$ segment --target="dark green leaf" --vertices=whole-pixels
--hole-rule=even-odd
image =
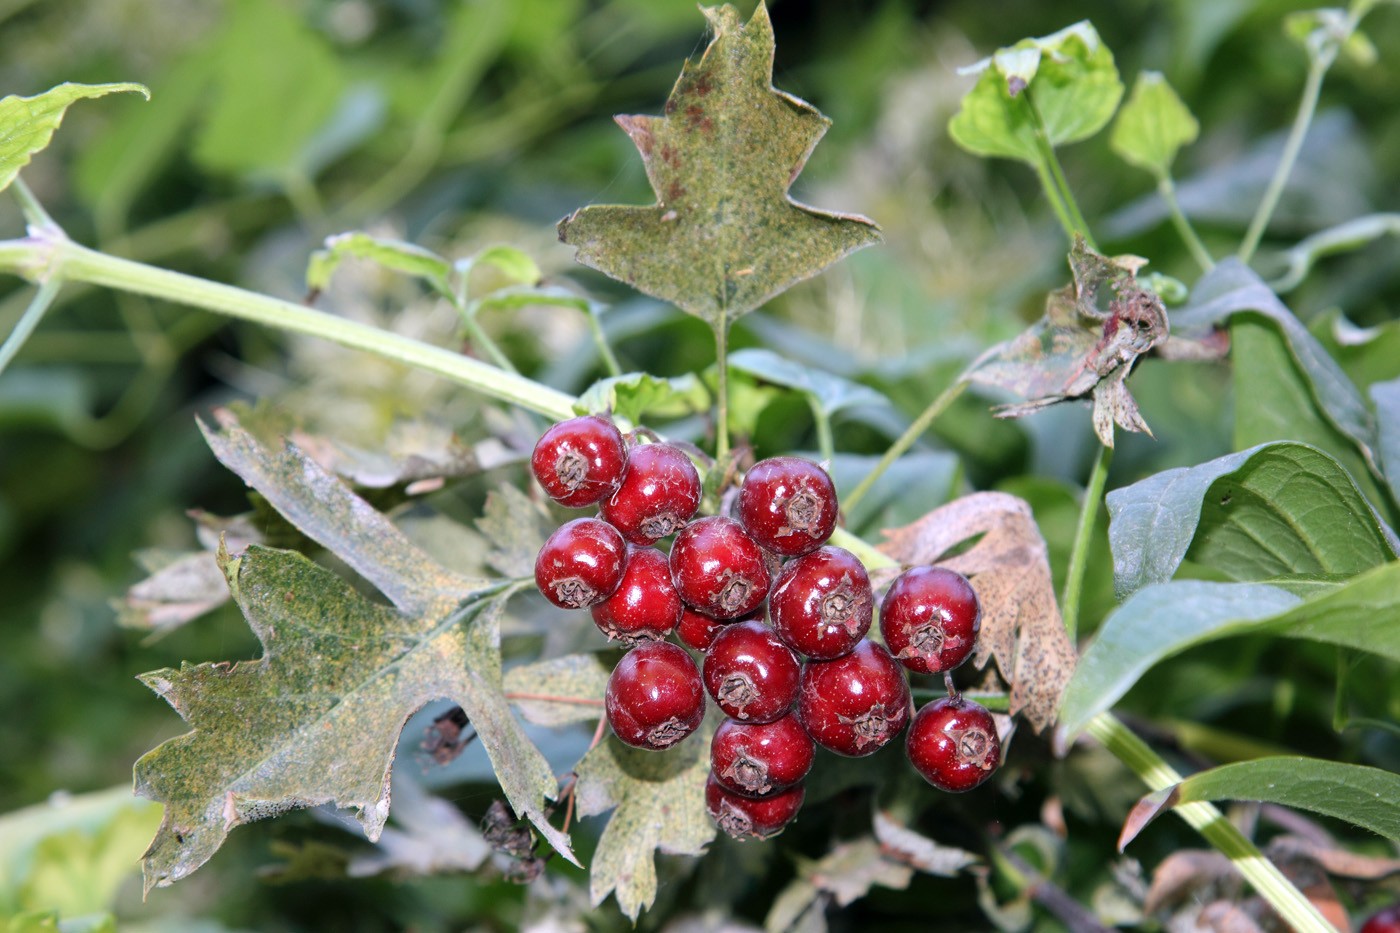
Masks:
[[[890,406],[890,400],[873,388],[790,361],[769,350],[760,348],[745,348],[731,353],[727,359],[731,368],[746,372],[765,382],[786,386],[810,395],[828,417],[843,408],[858,406]]]
[[[559,223],[560,239],[577,248],[577,260],[720,327],[853,251],[880,241],[879,228],[864,218],[820,211],[794,203],[786,193],[829,123],[813,106],[771,87],[774,38],[766,7],[761,2],[746,26],[732,5],[702,9],[717,34],[699,62],[686,64],[661,117],[619,116],[617,121],[639,148],[658,202],[650,207],[598,206],[582,208]]]
[[[1039,114],[1050,147],[1076,142],[1098,132],[1110,120],[1124,91],[1111,53],[1089,21],[1082,21],[1049,36],[1023,40],[964,70],[981,75],[975,87],[963,98],[962,107],[949,123],[950,134],[961,146],[978,155],[1014,158],[1037,166],[1043,159],[1036,139],[1038,128],[1032,105]]]
[[[1378,427],[1378,452],[1381,467],[1394,499],[1400,503],[1400,378],[1386,382],[1375,383],[1369,387],[1369,395],[1375,407]]]
[[[1121,599],[1144,586],[1170,580],[1189,550],[1194,561],[1217,569],[1236,580],[1257,580],[1283,574],[1353,574],[1396,558],[1392,536],[1345,471],[1328,454],[1304,444],[1277,442],[1252,448],[1193,467],[1168,470],[1108,494],[1109,537],[1114,556],[1115,590]]]
[[[424,279],[434,290],[445,296],[452,295],[448,277],[453,269],[447,260],[431,251],[410,243],[375,236],[364,232],[354,231],[326,237],[324,249],[312,253],[308,265],[306,280],[308,290],[314,293],[326,290],[335,270],[346,257],[366,259],[392,270]]]
[[[1159,178],[1167,176],[1178,150],[1197,139],[1199,124],[1161,73],[1153,70],[1140,73],[1128,100],[1121,110],[1111,135],[1110,145],[1119,156],[1131,164],[1147,170]]]
[[[115,83],[96,85],[65,83],[33,97],[7,96],[0,100],[0,192],[8,187],[20,170],[28,164],[33,154],[44,149],[61,122],[69,105],[80,99],[97,97],[116,92],[139,92],[149,99],[149,91],[142,85],[131,83]]]
[[[673,418],[709,411],[710,394],[694,373],[668,378],[656,377],[644,372],[634,372],[600,380],[584,391],[575,403],[574,410],[581,414],[611,413],[616,417],[632,424],[639,424],[647,413],[662,418]]]

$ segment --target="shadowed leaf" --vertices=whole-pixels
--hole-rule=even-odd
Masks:
[[[139,92],[149,100],[151,94],[143,85],[128,83],[86,85],[69,82],[59,85],[41,94],[30,97],[7,96],[0,100],[0,192],[8,187],[20,170],[28,164],[33,154],[42,150],[48,145],[54,131],[59,127],[69,105],[80,99],[97,97],[116,92]]]
[[[1026,501],[1000,492],[980,492],[952,501],[907,527],[885,532],[888,539],[880,549],[903,565],[938,564],[968,575],[983,607],[982,626],[973,660],[981,668],[993,657],[1004,679],[1011,684],[1010,714],[1022,713],[1039,732],[1054,721],[1061,694],[1075,668],[1075,651],[1066,634],[1055,597],[1045,544]],[[980,535],[981,539],[968,550],[945,560],[939,558],[962,541]]]
[[[488,495],[482,517],[476,521],[477,530],[489,541],[491,547],[485,558],[487,565],[504,577],[522,578],[533,576],[536,556],[547,538],[558,526],[541,506],[532,500],[521,490],[514,486],[504,484]]]
[[[746,348],[731,353],[728,358],[730,368],[747,372],[763,381],[792,388],[811,396],[827,417],[845,408],[857,406],[891,406],[890,399],[871,387],[787,360],[772,351],[760,348]]]
[[[582,208],[558,224],[560,240],[577,248],[577,260],[720,327],[853,251],[880,241],[879,228],[865,218],[821,211],[792,202],[786,193],[830,123],[813,106],[772,88],[774,36],[766,8],[761,2],[747,25],[732,6],[702,8],[716,35],[699,62],[687,62],[666,104],[664,116],[620,116],[615,118],[639,149],[658,202],[650,207],[596,206]]]

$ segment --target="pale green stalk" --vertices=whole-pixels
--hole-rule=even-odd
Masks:
[[[1075,640],[1083,582],[1094,524],[1096,519],[1099,503],[1102,498],[1113,449],[1100,445],[1090,479],[1085,490],[1062,598],[1062,615],[1065,627],[1071,641]]]
[[[930,404],[886,452],[870,473],[866,475],[853,491],[843,498],[842,507],[849,511],[863,498],[878,479],[929,427],[937,416],[943,412],[968,386],[967,378],[960,376],[956,382],[933,400]]]
[[[1158,178],[1157,190],[1168,208],[1169,215],[1176,230],[1202,271],[1209,271],[1214,268],[1215,262],[1194,228],[1182,210],[1177,198],[1175,185],[1170,175],[1164,172]]]

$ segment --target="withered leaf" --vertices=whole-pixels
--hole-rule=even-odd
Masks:
[[[577,260],[720,327],[851,252],[880,241],[879,227],[863,217],[821,211],[793,202],[787,192],[830,122],[808,103],[772,88],[774,36],[765,5],[761,2],[746,25],[732,5],[702,9],[716,35],[699,62],[687,62],[665,106],[665,116],[619,116],[615,118],[640,151],[658,203],[648,206],[585,206],[558,224],[560,240],[577,248]]]
[[[1078,236],[1068,258],[1075,282],[1048,296],[1045,316],[1020,336],[991,348],[970,366],[966,375],[971,381],[1013,391],[1028,401],[997,408],[998,417],[1019,417],[1061,401],[1092,400],[1095,432],[1105,446],[1112,447],[1114,423],[1128,431],[1150,432],[1124,382],[1138,358],[1166,340],[1170,328],[1161,298],[1138,283],[1136,276],[1144,261],[1134,256],[1106,257],[1093,250]]]
[[[887,540],[879,549],[904,565],[941,564],[969,577],[983,607],[982,626],[973,662],[981,668],[993,657],[1003,678],[1011,684],[1010,713],[1023,714],[1038,732],[1054,722],[1061,697],[1076,665],[1076,652],[1065,631],[1054,593],[1046,546],[1026,501],[1001,492],[978,492],[942,506],[906,527],[886,531]],[[973,547],[944,561],[939,559],[957,544],[980,535]]]

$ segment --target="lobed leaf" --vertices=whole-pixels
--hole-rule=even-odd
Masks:
[[[617,116],[617,122],[638,147],[658,201],[650,207],[593,206],[580,209],[558,223],[560,240],[577,248],[577,260],[720,327],[851,252],[880,241],[879,228],[866,218],[820,211],[791,201],[787,191],[830,123],[813,106],[772,87],[774,37],[766,6],[761,1],[747,25],[732,6],[702,8],[716,34],[699,62],[687,62],[665,106],[665,116]]]
[[[489,567],[505,577],[526,578],[533,576],[535,558],[547,538],[558,526],[543,507],[531,499],[518,487],[505,483],[488,494],[482,517],[476,521],[476,528],[489,541],[491,548],[485,559]]]
[[[540,725],[557,726],[586,721],[597,721],[603,714],[604,693],[612,670],[596,653],[571,655],[514,667],[505,673],[502,687],[510,700],[527,720]]]
[[[1120,111],[1110,138],[1110,147],[1124,160],[1161,178],[1167,177],[1178,150],[1196,140],[1200,125],[1161,73],[1154,71],[1144,71],[1139,74],[1129,98]]]
[[[1381,769],[1312,758],[1279,756],[1229,764],[1192,775],[1184,781],[1143,798],[1129,816],[1119,841],[1120,851],[1161,812],[1186,803],[1227,799],[1279,804],[1335,817],[1400,843],[1400,775]]]
[[[149,101],[150,91],[138,83],[115,83],[88,85],[68,82],[57,86],[41,94],[30,97],[7,96],[0,100],[0,192],[8,187],[22,168],[29,163],[32,156],[47,146],[70,105],[80,99],[100,97],[115,92],[139,92]]]
[[[1393,537],[1344,469],[1329,455],[1308,445],[1276,441],[1190,467],[1167,470],[1108,494],[1109,540],[1113,552],[1116,592],[1120,600],[1146,585],[1168,581],[1187,554],[1237,580],[1256,580],[1287,574],[1353,574],[1396,558]]]

